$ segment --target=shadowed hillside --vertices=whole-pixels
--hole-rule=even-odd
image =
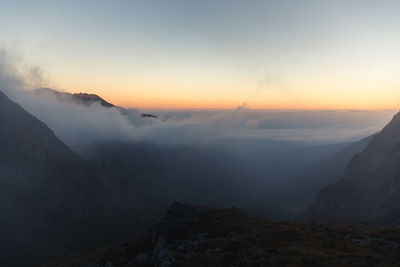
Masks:
[[[399,164],[400,160],[400,114],[397,114],[392,120],[381,132],[374,136],[366,148],[349,162],[346,178],[321,190],[315,205],[311,206],[309,214],[311,219],[316,220],[350,222],[358,222],[362,221],[372,223],[396,225],[400,225],[400,168]]]
[[[76,250],[118,239],[128,234],[132,234],[144,228],[158,216],[158,209],[144,196],[140,194],[129,183],[123,183],[100,165],[92,165],[83,160],[58,139],[47,126],[29,114],[0,91],[0,219],[0,230],[1,242],[0,261],[6,266],[33,266],[51,257],[64,255]]]

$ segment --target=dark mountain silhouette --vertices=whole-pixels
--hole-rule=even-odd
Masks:
[[[309,214],[312,219],[317,220],[353,222],[362,221],[372,223],[400,225],[400,122],[400,114],[397,114],[387,126],[379,133],[375,135],[363,151],[351,159],[347,168],[346,178],[321,190],[319,195],[315,204],[311,206]]]
[[[73,267],[82,266],[397,266],[400,259],[398,251],[400,244],[400,228],[377,228],[358,225],[347,225],[320,223],[309,224],[267,221],[256,217],[249,216],[235,208],[225,209],[213,209],[202,206],[192,206],[176,203],[169,208],[164,219],[156,226],[137,238],[49,263],[44,267],[63,266]]]
[[[157,207],[151,204],[129,184],[123,183],[102,167],[85,162],[57,138],[47,126],[29,114],[0,91],[0,230],[1,242],[0,259],[3,266],[34,266],[50,258],[63,255],[101,243],[119,239],[129,234],[133,234],[146,226],[159,215]]]
[[[66,101],[71,102],[82,105],[89,106],[95,103],[99,103],[102,106],[106,108],[116,108],[122,115],[127,116],[130,114],[129,109],[124,108],[119,106],[115,106],[115,105],[108,102],[99,96],[95,94],[79,93],[74,93],[74,94],[66,92],[61,92],[53,89],[47,88],[39,88],[34,90],[33,89],[33,93],[37,95],[47,95],[54,96],[57,100],[62,101]],[[149,113],[145,113],[141,114],[141,118],[146,118],[157,119],[157,116]]]
[[[111,107],[115,107],[114,105],[106,101],[102,98],[99,96],[95,94],[79,93],[75,93],[73,94],[65,92],[60,92],[53,89],[47,88],[41,88],[34,90],[34,93],[40,95],[42,94],[53,95],[59,100],[70,101],[76,102],[78,104],[88,105],[88,106],[94,103],[100,103],[102,106],[110,108]]]

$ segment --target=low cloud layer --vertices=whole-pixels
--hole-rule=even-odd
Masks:
[[[244,105],[232,110],[198,111],[154,111],[159,119],[142,118],[138,109],[129,109],[124,116],[117,108],[107,108],[95,103],[89,106],[81,105],[67,101],[60,101],[51,95],[36,95],[28,90],[40,83],[41,78],[38,68],[21,67],[21,63],[5,51],[0,50],[0,89],[7,94],[29,112],[44,122],[55,132],[57,136],[73,148],[78,149],[97,142],[118,140],[129,141],[144,141],[170,145],[179,144],[198,144],[211,143],[222,140],[241,140],[245,139],[305,142],[306,143],[329,143],[353,141],[362,138],[380,130],[390,119],[395,111],[300,111],[250,110]]]

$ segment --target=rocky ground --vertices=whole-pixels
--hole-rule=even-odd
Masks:
[[[249,216],[235,208],[221,210],[198,206],[192,206],[176,203],[169,208],[163,221],[139,237],[107,247],[83,253],[46,264],[45,267],[58,266],[109,266],[227,266],[377,266],[399,266],[400,260],[400,228],[375,227],[355,224],[303,223],[275,222],[266,221],[260,218]]]

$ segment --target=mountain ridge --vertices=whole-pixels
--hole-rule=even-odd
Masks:
[[[33,93],[39,95],[53,95],[59,100],[70,100],[76,102],[76,103],[85,105],[89,106],[94,103],[99,103],[103,106],[108,108],[115,107],[117,107],[116,106],[108,102],[96,94],[80,93],[74,93],[62,92],[49,88],[42,88],[34,89]]]
[[[318,196],[316,202],[309,208],[309,217],[314,220],[345,222],[359,222],[361,221],[374,224],[379,224],[400,225],[400,168],[398,163],[400,162],[400,114],[396,114],[388,125],[383,128],[382,131],[375,135],[364,150],[360,153],[354,156],[350,161],[347,168],[346,177],[336,183],[322,189]]]
[[[49,88],[45,88],[41,87],[43,88],[39,88],[32,90],[33,94],[37,96],[41,96],[45,95],[55,97],[56,100],[61,101],[65,101],[74,103],[79,105],[90,106],[96,103],[100,104],[103,108],[114,108],[119,111],[121,115],[129,117],[130,113],[130,109],[115,105],[107,101],[98,95],[96,94],[81,93],[77,93],[61,92],[54,89]],[[150,113],[141,113],[140,116],[141,118],[150,119],[158,119],[158,116]]]

